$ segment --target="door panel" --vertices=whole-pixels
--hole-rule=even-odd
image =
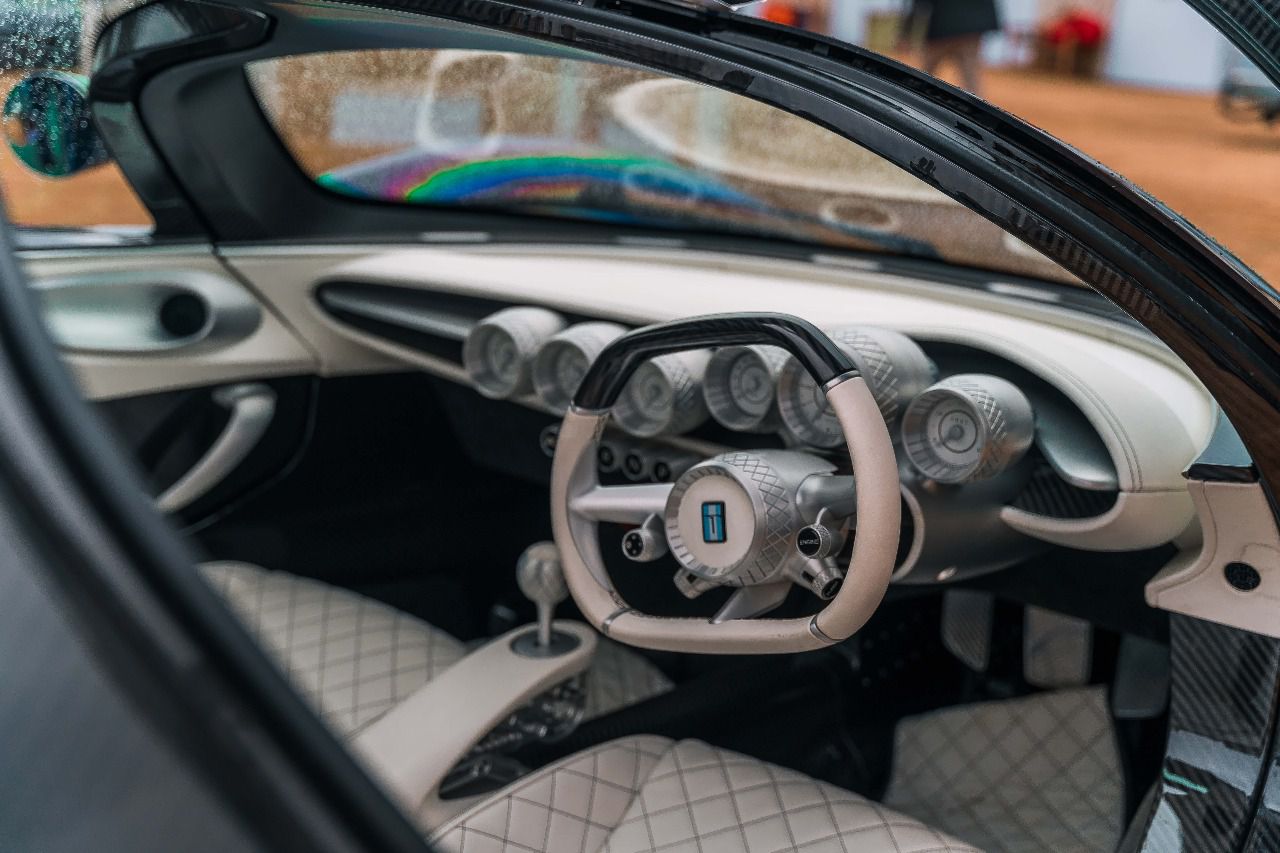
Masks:
[[[211,252],[197,249],[107,250],[27,253],[23,258],[33,288],[40,293],[50,327],[88,399],[101,400],[264,377],[315,373],[316,359],[283,322],[252,291],[234,277]]]

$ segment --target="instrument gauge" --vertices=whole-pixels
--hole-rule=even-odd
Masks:
[[[830,337],[851,359],[867,383],[892,435],[906,404],[936,378],[936,368],[916,343],[901,333],[876,327],[847,327],[829,332]],[[778,376],[777,401],[782,420],[793,434],[802,442],[817,448],[834,449],[844,443],[843,433],[834,412],[827,403],[825,392],[795,358],[789,358]]]
[[[541,346],[533,360],[532,371],[533,386],[542,402],[554,411],[565,412],[590,366],[602,350],[612,341],[627,331],[623,326],[605,322],[588,322],[572,326],[551,337]]]
[[[930,387],[909,404],[903,419],[902,432],[903,447],[909,460],[925,476],[937,482],[955,484],[987,479],[1000,473],[1023,456],[1034,438],[1034,416],[1030,402],[1015,385],[998,377],[980,374],[964,374],[951,377]]]
[[[542,308],[521,306],[502,310],[485,318],[471,330],[463,345],[463,366],[479,393],[493,399],[508,399],[531,391],[530,362],[542,343],[563,329],[566,322],[556,313]]]
[[[790,359],[783,372],[778,391],[778,403],[783,421],[795,436],[807,445],[830,450],[837,447],[844,441],[840,425],[834,411],[830,406],[824,391],[794,359]]]
[[[710,354],[706,351],[691,351],[662,356],[643,363],[628,382],[613,410],[614,419],[623,430],[636,437],[651,437],[662,434],[679,434],[694,428],[706,419],[708,412],[702,391],[702,381]]]
[[[778,376],[789,357],[785,349],[772,346],[729,346],[718,349],[711,357],[707,365],[703,388],[706,404],[713,418],[728,429],[749,432],[773,432],[782,424],[776,405],[776,386]]]

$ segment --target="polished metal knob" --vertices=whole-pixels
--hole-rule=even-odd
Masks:
[[[521,555],[517,564],[517,583],[522,593],[536,605],[538,645],[544,648],[550,646],[554,608],[567,597],[568,591],[557,547],[553,542],[542,541],[529,546]]]
[[[621,545],[623,555],[634,562],[650,562],[664,556],[668,551],[668,545],[665,533],[663,520],[658,515],[650,515],[640,526],[632,529],[624,534]]]
[[[802,528],[797,536],[796,545],[798,552],[806,558],[815,559],[821,559],[835,555],[843,547],[843,538],[839,532],[822,523],[815,523]]]

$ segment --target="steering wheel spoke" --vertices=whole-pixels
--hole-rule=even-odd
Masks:
[[[779,607],[786,599],[792,587],[791,581],[785,580],[780,582],[741,588],[734,592],[710,621],[715,624],[733,620],[756,618],[763,616]]]
[[[609,522],[632,525],[641,525],[651,516],[662,517],[673,485],[667,483],[610,486],[596,485],[570,501],[570,510],[580,516],[595,522]]]

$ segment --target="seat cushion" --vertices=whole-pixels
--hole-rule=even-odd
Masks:
[[[672,853],[851,853],[962,853],[972,853],[975,849],[879,804],[792,771],[697,741],[674,741],[646,735],[614,741],[577,754],[530,775],[460,815],[434,833],[432,841],[440,850],[455,853],[642,853],[665,851]]]
[[[988,850],[1018,853],[1047,850],[1075,852],[1115,850],[1123,831],[1123,774],[1103,686],[1035,694],[1028,697],[949,708],[901,721],[896,732],[893,774],[884,801],[894,807]]]
[[[240,562],[210,562],[201,567],[207,580],[220,591],[251,631],[272,651],[303,693],[313,698],[327,722],[336,730],[352,737],[464,656],[468,648],[452,636],[415,617],[363,595],[325,583]],[[602,638],[591,670],[586,674],[587,716],[600,715],[670,689],[673,684],[646,659]]]

